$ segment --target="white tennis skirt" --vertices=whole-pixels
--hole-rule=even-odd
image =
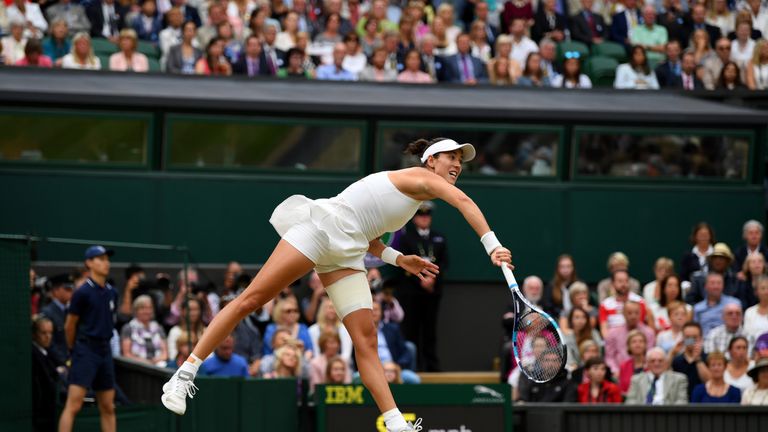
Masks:
[[[363,234],[357,223],[357,216],[349,205],[338,197],[312,200],[302,195],[292,195],[275,208],[270,219],[271,223],[283,240],[287,241],[315,264],[317,273],[325,273],[346,268],[365,271],[364,258],[369,246],[369,240]]]

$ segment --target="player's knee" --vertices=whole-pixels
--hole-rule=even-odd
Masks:
[[[99,412],[103,415],[114,415],[115,413],[114,402],[111,400],[106,400],[104,401],[99,401],[98,404]]]
[[[83,403],[83,399],[81,398],[69,398],[66,403],[65,408],[68,411],[73,415],[77,414],[82,408]]]
[[[263,302],[260,299],[256,293],[250,293],[246,291],[234,301],[237,307],[237,315],[243,318],[250,314],[254,311],[263,306]]]
[[[378,345],[377,332],[373,325],[369,326],[364,326],[361,330],[359,334],[358,339],[355,343],[356,349],[363,354],[378,353]]]

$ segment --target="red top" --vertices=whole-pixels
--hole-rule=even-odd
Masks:
[[[619,387],[623,395],[628,392],[631,382],[632,377],[635,373],[634,364],[634,360],[631,358],[621,364],[620,368],[619,377]]]
[[[579,403],[622,403],[622,398],[620,390],[618,386],[609,381],[605,380],[603,383],[597,398],[593,398],[590,389],[591,384],[588,381],[579,385],[577,390]]]

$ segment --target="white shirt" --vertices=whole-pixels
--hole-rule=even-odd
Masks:
[[[525,67],[527,58],[530,53],[539,51],[539,49],[535,42],[526,36],[522,36],[524,37],[518,42],[513,39],[512,44],[512,49],[510,54],[510,58],[518,62],[519,66],[520,64],[523,69]]]
[[[727,369],[724,373],[724,381],[728,384],[740,389],[742,394],[748,389],[754,387],[754,382],[750,376],[746,372],[738,378],[733,378]]]
[[[15,4],[8,7],[7,12],[8,21],[11,22],[18,20],[32,23],[36,30],[35,32],[30,31],[25,25],[24,36],[29,37],[42,38],[48,28],[48,24],[43,15],[39,5],[28,1],[25,4],[26,13],[22,13]]]
[[[62,62],[62,68],[69,69],[97,70],[101,70],[101,65],[99,57],[94,57],[93,62],[94,63],[82,65],[74,60],[74,56],[70,53],[63,57]]]
[[[288,32],[281,32],[276,35],[275,43],[274,44],[276,48],[282,51],[287,51],[295,46],[295,43],[291,36]]]
[[[116,18],[116,14],[114,4],[107,4],[106,2],[102,2],[103,27],[101,34],[105,37],[109,37],[113,35],[111,31],[110,26],[111,16]]]
[[[768,332],[768,315],[761,315],[759,312],[759,305],[750,306],[745,312],[744,319],[744,332],[755,340],[764,333]]]
[[[636,71],[627,63],[618,66],[614,83],[614,87],[618,89],[659,89],[659,85],[653,70],[652,69],[648,75],[641,74]]]
[[[655,386],[655,391],[653,399],[651,405],[664,405],[664,374],[662,373],[657,380]],[[649,372],[648,377],[650,382],[653,383],[654,378],[653,374]]]
[[[714,246],[710,245],[705,253],[706,254],[701,254],[697,246],[692,247],[692,253],[698,257],[700,269],[704,272],[708,271],[707,261],[707,257],[713,253],[713,247]]]
[[[27,37],[22,37],[21,41],[16,41],[11,35],[2,38],[2,48],[3,46],[2,54],[5,59],[5,65],[12,65],[25,57],[25,52],[24,52],[27,41]]]
[[[731,60],[735,62],[742,71],[746,64],[752,57],[755,45],[755,41],[749,38],[744,46],[741,45],[737,38],[732,43],[731,56]]]
[[[768,64],[764,64],[760,65],[753,65],[753,68],[755,83],[758,90],[763,90],[768,88]]]
[[[364,69],[367,64],[367,57],[361,52],[351,56],[349,55],[345,56],[342,65],[343,68],[357,75]]]
[[[168,53],[172,47],[181,43],[181,29],[175,29],[169,26],[161,31],[159,34],[159,46],[161,50],[163,57],[167,56]],[[196,37],[193,41],[193,46],[196,41]]]
[[[579,82],[578,86],[574,85],[571,81],[567,81],[563,84],[564,77],[561,73],[552,78],[551,79],[551,87],[560,87],[572,89],[575,88],[583,88],[588,89],[593,87],[591,81],[587,75],[583,74],[579,75]]]

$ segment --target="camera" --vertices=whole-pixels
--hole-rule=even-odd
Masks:
[[[690,337],[684,339],[684,345],[687,346],[692,346],[696,344],[696,338],[692,338]]]

